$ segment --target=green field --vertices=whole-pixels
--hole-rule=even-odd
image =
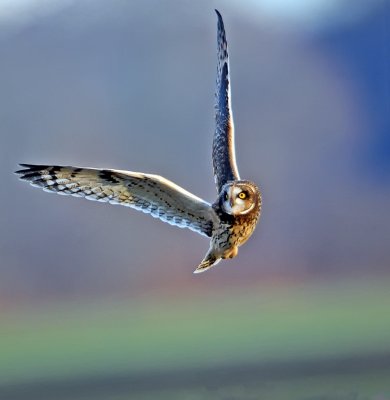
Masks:
[[[214,294],[190,295],[185,299],[176,300],[171,297],[159,297],[121,301],[108,301],[58,304],[10,312],[1,317],[0,340],[0,399],[141,399],[247,399],[292,400],[305,399],[390,400],[390,292],[386,283],[360,283],[353,284],[312,284],[272,287],[253,286],[245,290],[232,289]]]

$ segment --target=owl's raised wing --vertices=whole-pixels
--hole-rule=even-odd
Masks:
[[[215,101],[215,113],[216,127],[213,142],[212,156],[213,162],[214,175],[218,193],[220,192],[223,185],[227,182],[233,180],[238,180],[239,176],[235,158],[234,135],[234,126],[230,99],[231,95],[229,69],[228,51],[225,30],[221,14],[216,10],[218,18],[217,49],[217,71]]]
[[[22,180],[29,181],[31,185],[41,188],[45,191],[85,198],[91,200],[126,206],[139,210],[172,225],[184,228],[188,228],[203,235],[210,237],[212,233],[212,229],[217,217],[210,204],[197,197],[170,181],[160,176],[127,171],[103,169],[81,168],[66,166],[55,166],[20,164],[24,169],[17,171]]]

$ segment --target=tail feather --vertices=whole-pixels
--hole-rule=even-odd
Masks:
[[[199,265],[194,271],[195,274],[203,272],[209,269],[217,264],[221,261],[221,258],[219,258],[213,254],[212,253],[208,253],[203,260]]]

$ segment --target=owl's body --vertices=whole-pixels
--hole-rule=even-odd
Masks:
[[[219,223],[215,226],[213,231],[209,250],[204,259],[198,268],[199,272],[214,265],[222,259],[233,258],[238,255],[238,247],[245,243],[252,234],[260,217],[261,207],[261,195],[259,190],[253,182],[247,181],[228,182],[223,189],[220,195],[212,206],[219,219]],[[252,198],[250,200],[251,207],[244,213],[230,214],[226,209],[226,201],[230,201],[230,197],[226,200],[226,194],[229,189],[237,187],[238,183],[242,185],[247,189],[250,188]]]
[[[209,250],[203,260],[194,272],[202,272],[217,264],[221,259],[232,258],[237,255],[239,246],[245,243],[252,234],[260,217],[261,207],[261,194],[257,186],[252,182],[240,179],[235,161],[234,140],[234,126],[231,111],[229,69],[226,37],[221,15],[217,10],[218,20],[218,54],[216,100],[216,129],[213,142],[213,167],[218,196],[214,203],[210,204],[161,176],[128,171],[58,166],[20,164],[25,168],[17,172],[23,180],[29,181],[33,186],[41,187],[46,191],[131,207],[144,212],[172,225],[189,229],[211,238]]]

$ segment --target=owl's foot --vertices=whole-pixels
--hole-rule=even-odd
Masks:
[[[229,259],[236,257],[238,253],[238,246],[233,246],[224,252],[222,258],[224,259],[231,258]]]

